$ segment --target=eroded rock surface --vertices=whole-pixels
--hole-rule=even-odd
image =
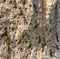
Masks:
[[[59,30],[60,32],[59,22],[60,22],[59,20],[60,16],[59,18],[60,9],[59,9],[60,7],[59,2],[60,0],[55,1],[57,0],[0,0],[0,59],[51,59],[56,58],[54,59],[58,59],[60,58],[55,56],[59,54],[60,53],[56,52],[60,50],[59,45],[60,47],[60,43],[59,36],[60,38],[60,34]]]

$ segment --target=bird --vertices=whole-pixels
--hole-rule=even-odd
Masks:
[[[56,48],[58,50],[60,50],[60,49],[57,44],[52,44],[52,47]]]

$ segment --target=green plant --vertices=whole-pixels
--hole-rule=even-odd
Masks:
[[[42,53],[44,51],[44,47],[45,47],[44,43],[42,43]]]
[[[7,36],[6,40],[5,40],[8,45],[9,45],[11,41]]]
[[[7,34],[7,30],[5,30],[5,31],[1,36],[1,37],[5,36],[9,36]]]
[[[18,15],[20,16],[23,15],[23,11],[21,9]]]
[[[52,57],[54,55],[54,51],[50,49],[50,56]]]
[[[27,43],[27,41],[28,40],[24,39],[24,42]]]
[[[23,37],[27,35],[27,33],[25,29],[22,36],[23,36]]]
[[[31,48],[31,42],[28,42],[27,44],[27,48]]]
[[[52,21],[51,18],[49,22],[51,25]]]
[[[46,28],[46,31],[48,31],[48,28]]]
[[[34,27],[34,28],[38,28],[39,24],[37,22]]]
[[[12,2],[14,1],[10,1],[10,5]]]
[[[18,44],[20,44],[22,40],[20,37],[18,40]]]
[[[9,55],[11,52],[11,48],[9,44],[7,47],[7,51]]]
[[[42,47],[42,53],[44,50],[45,45],[46,47],[46,42],[45,38],[43,38]]]
[[[33,4],[33,5],[35,12],[37,12],[37,8],[36,4]]]
[[[6,0],[3,1],[6,2]]]
[[[44,47],[46,45],[46,41],[44,37],[43,39]]]
[[[26,0],[22,0],[20,1],[24,4],[26,4]]]
[[[48,31],[51,32],[51,29]]]
[[[56,37],[57,43],[59,41],[58,38],[58,33],[56,33]]]
[[[24,18],[24,24],[25,24],[29,23],[26,21],[28,20]]]
[[[38,43],[42,42],[41,41],[41,37],[39,36],[37,40]]]
[[[13,7],[16,8],[17,8],[16,0],[14,0]]]
[[[7,30],[5,30],[4,35],[5,36],[7,36]]]

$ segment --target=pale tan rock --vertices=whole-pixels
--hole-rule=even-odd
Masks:
[[[57,0],[28,0],[26,4],[21,4],[23,3],[19,0],[16,0],[16,4],[17,8],[14,8],[13,5],[13,0],[6,0],[6,2],[3,2],[3,0],[0,0],[0,59],[7,59],[7,49],[6,51],[8,44],[7,46],[6,41],[3,41],[7,38],[5,37],[1,37],[1,35],[5,32],[5,28],[4,30],[5,26],[7,28],[7,32],[9,37],[11,41],[10,45],[12,50],[11,53],[11,58],[9,59],[41,59],[43,58],[48,59],[52,59],[52,57],[50,57],[49,50],[49,49],[53,49],[56,50],[56,48],[53,48],[52,45],[53,44],[56,42],[56,36],[55,34],[57,30],[58,32],[58,37],[59,35],[58,39],[60,39],[60,24],[58,23],[60,20],[59,14],[60,15],[60,11],[59,8],[57,8],[58,9],[58,13],[57,11],[58,14],[56,14],[55,15],[56,11],[55,9],[56,5],[57,2],[57,6],[58,7],[59,7],[60,7],[59,3],[58,4],[57,1]],[[44,48],[44,52],[42,52],[41,44],[43,41],[43,39],[47,39],[45,40],[50,42],[47,42],[47,46],[45,47]],[[29,42],[31,43],[31,47],[29,50],[27,47],[27,43]],[[21,43],[19,45],[18,41],[21,37],[22,36],[23,36],[22,39]],[[19,15],[20,11],[21,9],[23,13],[23,15]],[[40,37],[40,38],[42,42],[38,43],[39,35]],[[37,26],[35,26],[36,23],[40,24]],[[50,19],[52,19],[51,25],[50,23]],[[26,22],[26,19],[28,23],[26,24],[23,23]],[[25,33],[24,32],[25,29],[27,32],[27,34]],[[56,21],[57,23],[57,29],[56,26]],[[59,19],[56,19],[56,15],[57,15],[57,18]],[[59,2],[60,0],[58,0],[58,2]],[[12,3],[9,2],[12,1]],[[49,41],[50,39],[51,41],[51,42]],[[25,16],[25,20],[24,18]],[[51,32],[50,30],[51,28]],[[24,36],[25,34],[25,38]]]

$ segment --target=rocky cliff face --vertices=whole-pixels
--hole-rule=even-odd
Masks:
[[[0,0],[0,59],[55,59],[53,58],[58,59],[60,58],[59,49],[60,51],[59,45],[60,47],[60,24],[59,26],[60,20],[59,21],[60,17],[60,0],[55,1],[57,0]]]

